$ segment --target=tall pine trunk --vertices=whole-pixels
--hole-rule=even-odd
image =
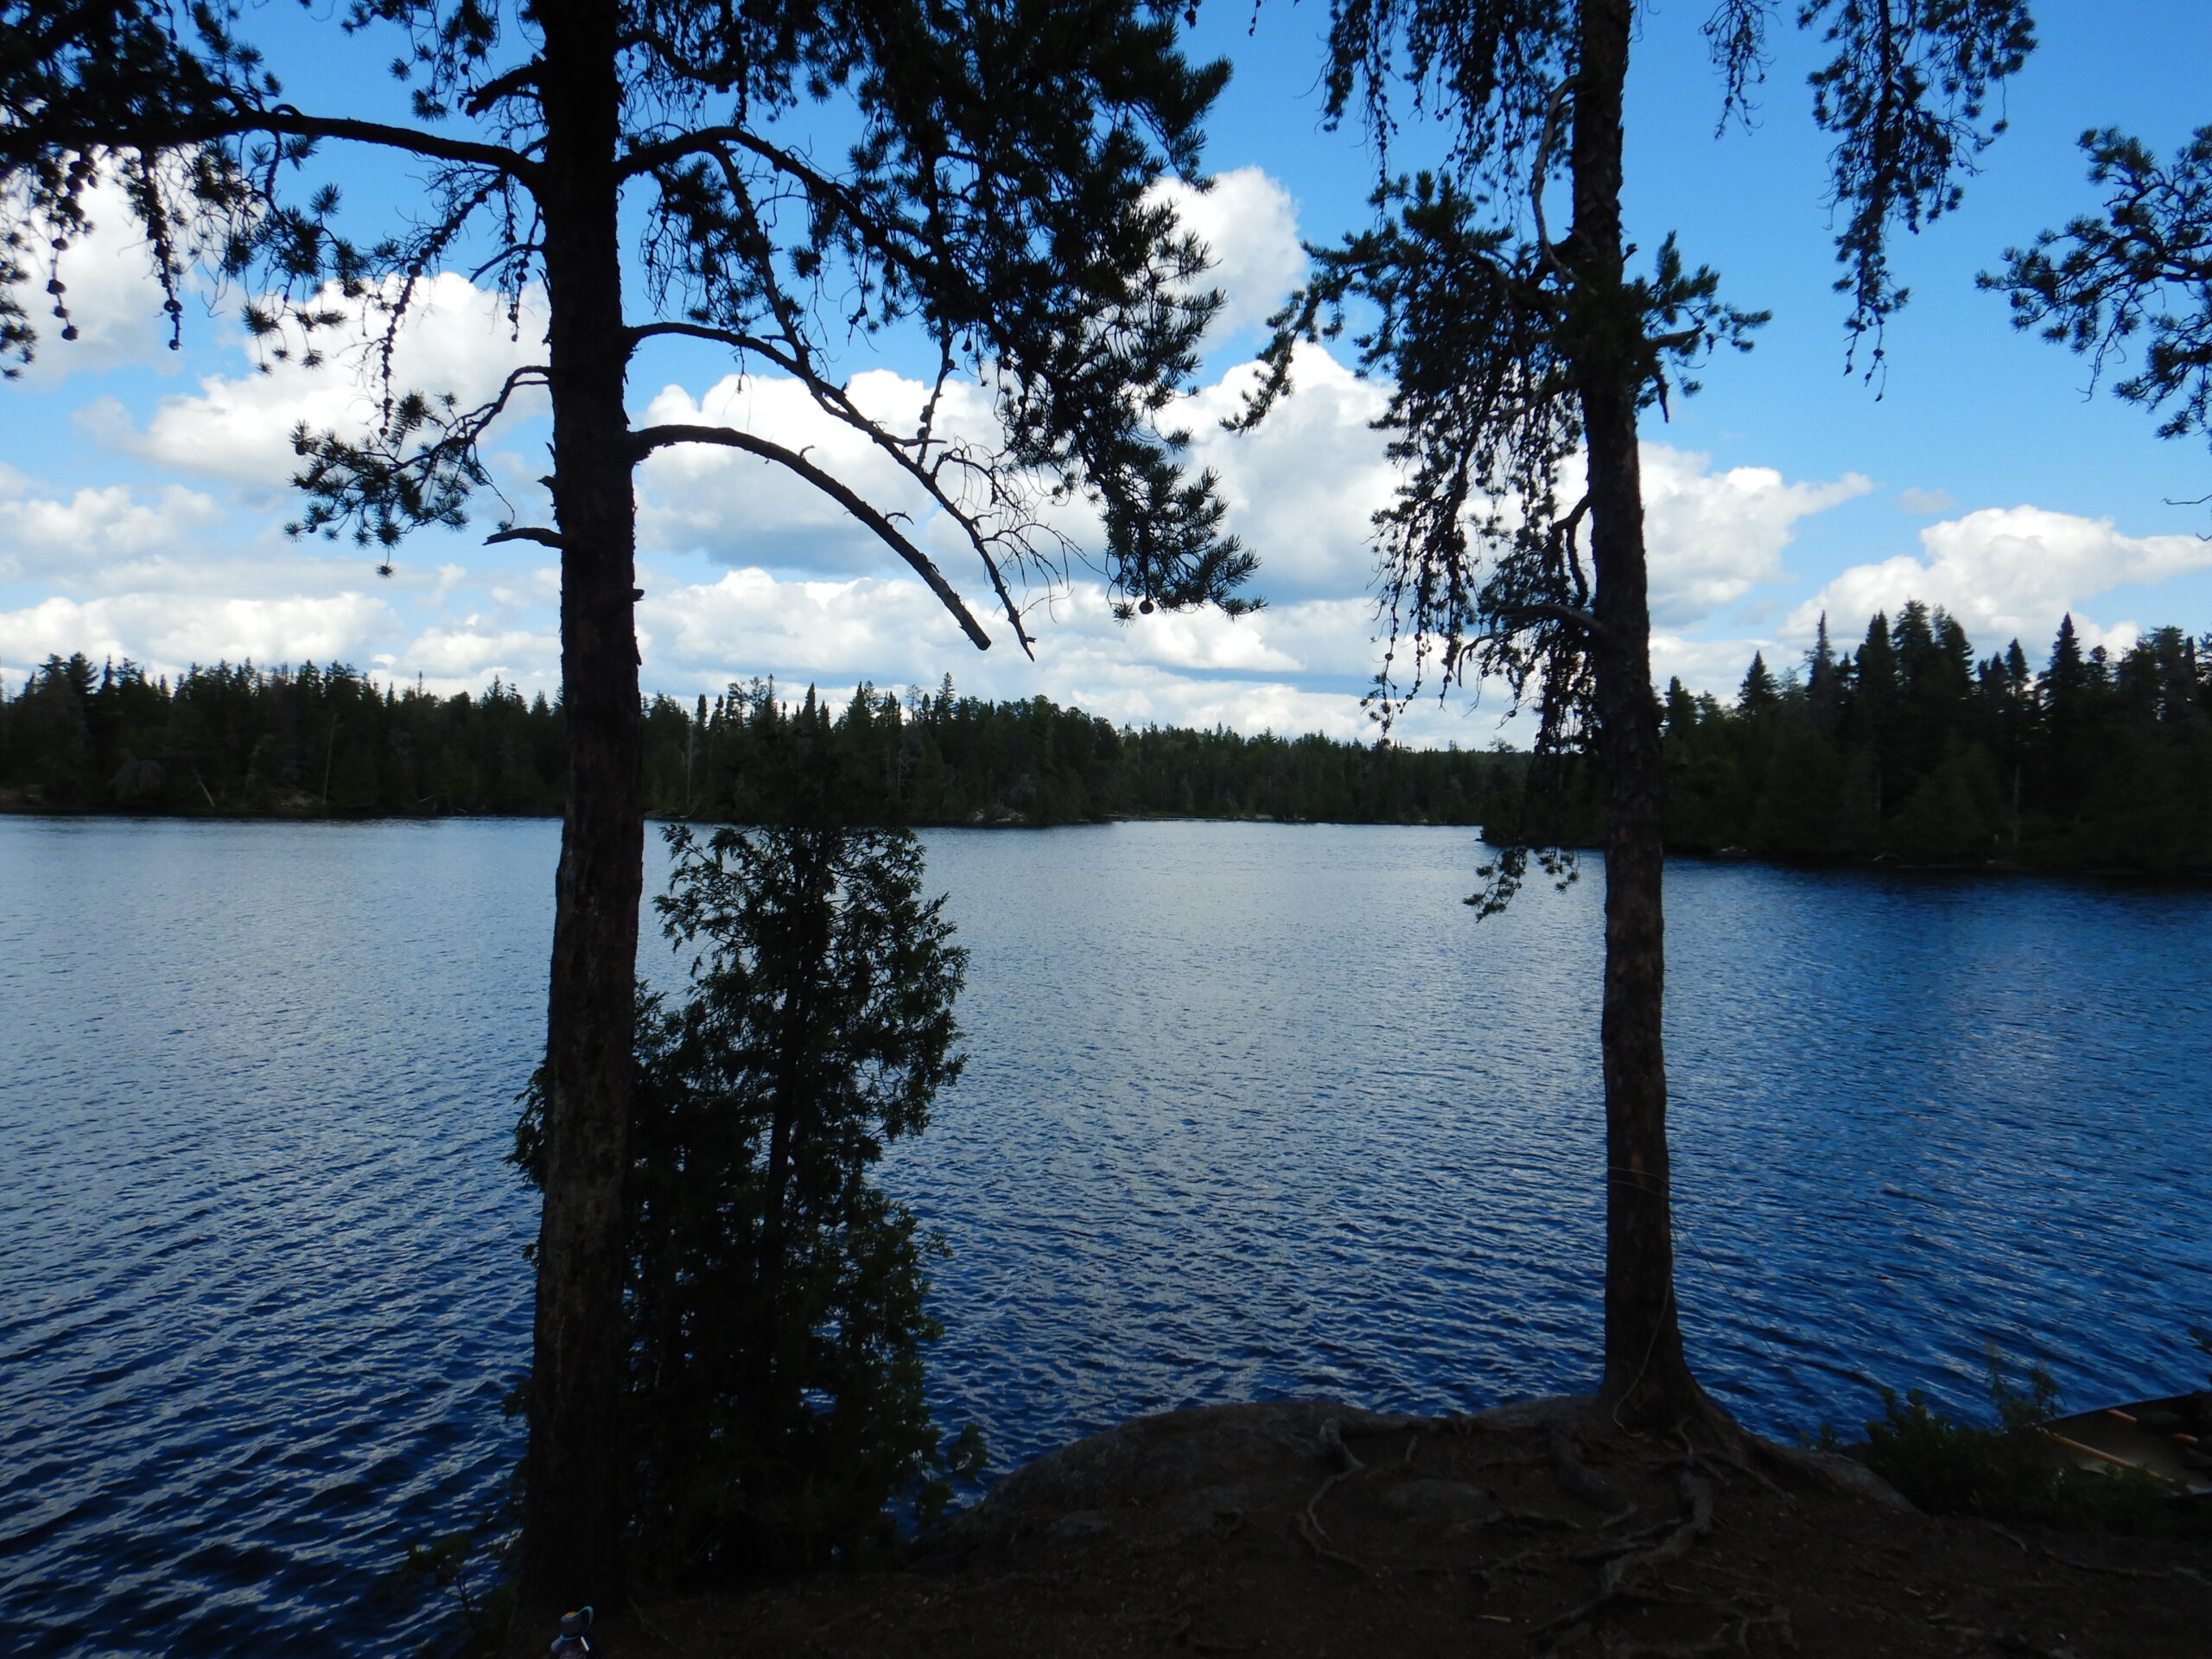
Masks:
[[[1623,99],[1632,21],[1632,0],[1582,0],[1571,149],[1574,216],[1569,242],[1578,310],[1578,372],[1586,430],[1596,621],[1592,646],[1599,748],[1606,798],[1605,952],[1601,1046],[1607,1130],[1604,1405],[1616,1421],[1630,1427],[1703,1418],[1714,1409],[1690,1374],[1683,1351],[1675,1295],[1662,1022],[1664,974],[1662,771],[1658,704],[1650,683],[1647,570],[1637,428],[1641,320],[1622,293]]]
[[[555,1604],[614,1604],[620,1590],[620,1461],[618,1412],[625,1356],[623,1209],[633,1077],[634,979],[642,869],[641,727],[633,611],[634,500],[624,390],[629,344],[623,326],[615,167],[620,110],[614,8],[602,0],[572,0],[543,10],[547,142],[543,207],[557,524],[562,543],[562,659],[569,772],[548,1004],[545,1140],[520,1589],[523,1609],[534,1617]]]

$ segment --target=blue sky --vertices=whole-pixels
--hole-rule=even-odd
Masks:
[[[2041,48],[2004,96],[2009,123],[1959,210],[1898,251],[1914,299],[1892,326],[1879,386],[1847,374],[1824,186],[1825,139],[1811,126],[1804,76],[1816,44],[1781,30],[1754,130],[1714,136],[1719,95],[1700,34],[1702,5],[1645,7],[1630,105],[1629,216],[1646,248],[1673,229],[1740,305],[1775,312],[1754,353],[1713,365],[1703,392],[1646,427],[1658,671],[1726,692],[1755,648],[1776,660],[1800,650],[1822,608],[1844,632],[1911,595],[1950,606],[1985,651],[2018,633],[2038,661],[2062,612],[2114,645],[2155,624],[2212,626],[2212,508],[2168,504],[2212,491],[2212,458],[2199,443],[2159,442],[2143,412],[2085,392],[2087,365],[2010,327],[2003,301],[1973,286],[2005,249],[2093,204],[2075,140],[2084,127],[2116,122],[2166,151],[2212,117],[2200,69],[2212,56],[2212,9],[2168,3],[2047,8]],[[1043,694],[1122,719],[1355,733],[1375,658],[1364,519],[1390,486],[1370,420],[1382,395],[1329,360],[1307,363],[1300,394],[1255,437],[1220,434],[1267,313],[1300,275],[1299,238],[1325,241],[1362,223],[1377,163],[1357,132],[1321,126],[1317,4],[1207,5],[1192,45],[1236,67],[1209,131],[1217,189],[1184,205],[1217,252],[1229,302],[1189,413],[1205,460],[1218,466],[1272,608],[1244,621],[1161,616],[1118,626],[1087,580],[1033,593],[1040,659],[973,652],[893,559],[803,492],[727,454],[658,459],[641,480],[645,683],[686,696],[757,672],[829,687],[955,680],[996,697]],[[167,352],[120,213],[65,270],[86,339],[49,342],[28,378],[0,391],[0,669],[10,688],[48,650],[132,656],[167,671],[213,658],[338,660],[442,686],[553,683],[556,580],[534,547],[483,548],[480,531],[416,537],[386,582],[356,550],[287,542],[290,424],[359,420],[364,403],[350,365],[255,377],[235,326],[236,293],[188,308],[185,350]],[[668,347],[639,366],[632,397],[639,420],[703,410],[809,443],[870,485],[868,461],[817,429],[785,386],[730,381],[711,356]],[[408,349],[415,378],[474,390],[518,360],[491,304],[450,273]],[[288,6],[261,10],[297,103],[390,99],[385,45],[351,44]],[[408,168],[329,153],[365,225],[410,192]],[[524,504],[543,465],[543,423],[524,416],[500,434],[494,470]],[[858,392],[896,410],[917,368],[894,340],[880,359],[849,358]],[[1421,712],[1405,730],[1418,741],[1489,741],[1499,703]],[[973,596],[981,575],[942,541],[948,572]],[[1395,158],[1417,163],[1433,137],[1414,129]]]

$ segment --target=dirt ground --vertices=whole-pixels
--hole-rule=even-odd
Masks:
[[[594,1633],[601,1654],[732,1659],[777,1656],[1261,1655],[1275,1656],[1522,1655],[1681,1659],[1695,1655],[2024,1656],[2044,1659],[2204,1659],[2212,1655],[2212,1541],[2033,1532],[1910,1513],[1855,1465],[1726,1464],[1659,1440],[1624,1440],[1567,1427],[1580,1402],[1535,1402],[1456,1420],[1383,1419],[1324,1401],[1198,1408],[1135,1421],[1015,1471],[912,1566],[894,1573],[830,1574],[747,1595],[633,1605]]]

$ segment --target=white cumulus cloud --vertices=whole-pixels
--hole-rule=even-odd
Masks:
[[[1185,402],[1177,416],[1192,432],[1192,459],[1197,467],[1215,470],[1229,511],[1225,525],[1262,561],[1253,587],[1273,600],[1304,595],[1341,595],[1363,591],[1373,571],[1372,516],[1392,499],[1398,475],[1384,454],[1386,439],[1371,426],[1388,404],[1384,388],[1357,377],[1325,352],[1305,347],[1294,359],[1294,391],[1252,432],[1225,431],[1220,422],[1236,414],[1262,372],[1257,364],[1243,364]]]
[[[1262,558],[1255,588],[1271,596],[1341,595],[1366,591],[1374,573],[1373,515],[1392,500],[1399,474],[1385,454],[1385,435],[1372,428],[1387,406],[1387,389],[1358,377],[1326,353],[1307,347],[1294,359],[1294,389],[1252,433],[1225,432],[1219,422],[1237,411],[1260,372],[1257,365],[1242,365],[1185,402],[1181,413],[1192,429],[1193,461],[1217,472],[1230,510],[1225,525]],[[1828,481],[1789,481],[1775,468],[1747,466],[1715,470],[1709,455],[1649,442],[1641,449],[1654,619],[1663,626],[1689,627],[1784,575],[1782,559],[1800,521],[1870,491],[1871,480],[1853,473]],[[1570,496],[1580,488],[1580,465],[1570,465],[1563,482]]]
[[[850,682],[865,677],[887,683],[932,680],[949,670],[964,669],[976,653],[934,596],[918,582],[866,576],[844,581],[779,580],[766,570],[750,567],[728,572],[714,582],[649,592],[639,608],[642,649],[650,661],[706,684],[759,674]]]
[[[1212,264],[1200,283],[1220,292],[1224,302],[1210,328],[1216,340],[1261,322],[1281,307],[1306,275],[1306,259],[1299,238],[1295,202],[1282,185],[1254,165],[1215,175],[1204,190],[1173,179],[1154,187],[1156,194],[1173,206],[1179,220],[1206,245]]]
[[[1773,467],[1738,467],[1714,472],[1708,455],[1647,442],[1641,448],[1654,624],[1686,627],[1742,599],[1756,587],[1783,575],[1781,559],[1798,519],[1827,510],[1873,488],[1870,480],[1853,473],[1827,483],[1789,482]]]
[[[2212,567],[2212,543],[2187,534],[2131,537],[2120,533],[2110,518],[2091,518],[2029,505],[1976,511],[1923,529],[1921,556],[1902,555],[1848,568],[1789,614],[1784,631],[1794,637],[1809,637],[1822,611],[1839,626],[1855,626],[1877,609],[1894,613],[1909,598],[1943,607],[1957,617],[1980,648],[1993,649],[2016,637],[2029,644],[2054,635],[2060,618],[2070,610],[2092,639],[2120,644],[2133,636],[2132,623],[2097,629],[2076,607],[2122,584],[2154,582]]]
[[[225,520],[225,510],[210,497],[179,486],[167,486],[145,500],[122,485],[79,490],[67,500],[25,495],[0,501],[0,578],[16,579],[35,576],[66,581],[91,579],[118,562],[137,560],[182,545]]]
[[[380,419],[382,393],[376,345],[384,321],[373,309],[331,299],[334,307],[351,311],[351,319],[317,338],[324,354],[315,365],[299,356],[270,363],[266,372],[202,377],[198,393],[162,398],[142,428],[114,397],[98,399],[79,413],[79,425],[95,442],[180,472],[271,491],[282,488],[300,465],[290,443],[294,428],[365,434]],[[518,331],[508,321],[505,298],[454,273],[442,273],[422,283],[399,334],[393,359],[392,388],[453,395],[463,409],[488,402],[513,371],[537,359],[544,330],[542,308],[533,298],[524,306]],[[543,393],[526,391],[519,395],[507,418],[518,419],[543,409]]]
[[[389,629],[393,619],[383,601],[359,593],[273,599],[229,598],[158,593],[113,594],[80,601],[56,596],[15,612],[0,613],[0,663],[20,665],[78,651],[94,659],[130,657],[161,671],[175,672],[188,664],[251,660],[258,664],[355,659]]]
[[[933,685],[948,672],[963,691],[996,699],[1042,696],[1123,723],[1226,724],[1238,730],[1374,736],[1357,694],[1299,683],[1306,676],[1366,672],[1370,608],[1363,601],[1313,601],[1234,620],[1212,613],[1165,613],[1117,624],[1099,584],[1079,582],[1054,598],[1049,616],[1033,618],[1038,660],[1024,658],[1003,633],[991,652],[976,653],[918,582],[862,577],[840,582],[785,578],[753,567],[728,572],[712,582],[652,589],[640,607],[647,683],[683,696],[755,676],[772,677],[792,694],[809,683],[841,699],[862,679],[880,686]],[[1471,718],[1459,709],[1417,709],[1401,735],[1487,742],[1501,704]]]
[[[419,675],[444,690],[482,685],[496,677],[507,683],[548,689],[558,683],[559,641],[554,627],[502,626],[491,619],[473,615],[454,625],[429,627],[391,654],[385,665],[394,677],[409,680]]]

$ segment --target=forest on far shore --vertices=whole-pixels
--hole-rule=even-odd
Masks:
[[[1156,727],[1129,728],[1045,699],[995,702],[957,694],[949,679],[934,691],[860,689],[841,708],[759,681],[686,704],[662,695],[645,704],[646,810],[656,817],[757,822],[794,810],[793,786],[848,823],[1045,825],[1146,816],[1474,824],[1506,806],[1492,785],[1517,773],[1521,756]],[[368,817],[557,815],[563,808],[564,749],[560,706],[496,683],[483,693],[444,695],[370,682],[351,668],[196,667],[170,683],[127,663],[98,666],[80,657],[48,659],[13,697],[0,696],[0,808],[17,811]]]
[[[2212,639],[2160,627],[2120,654],[2082,648],[2069,617],[2038,671],[2018,641],[1984,658],[1946,612],[1915,602],[1872,620],[1856,649],[1835,649],[1824,621],[1814,649],[1780,672],[1756,656],[1732,702],[1670,683],[1663,699],[1670,850],[1808,861],[2184,872],[2212,870]],[[759,681],[686,704],[662,695],[645,704],[647,810],[660,817],[745,822],[825,810],[847,821],[917,824],[1049,824],[1148,816],[1486,826],[1494,838],[1593,845],[1604,825],[1593,772],[1574,756],[1556,769],[1532,769],[1527,754],[1171,728],[1126,728],[1041,698],[997,703],[956,693],[949,680],[935,690],[858,690],[840,707]],[[173,683],[127,663],[102,664],[51,657],[16,691],[0,684],[0,810],[37,812],[370,817],[558,814],[563,791],[560,706],[502,685],[449,696],[372,682],[351,668],[194,667]]]

